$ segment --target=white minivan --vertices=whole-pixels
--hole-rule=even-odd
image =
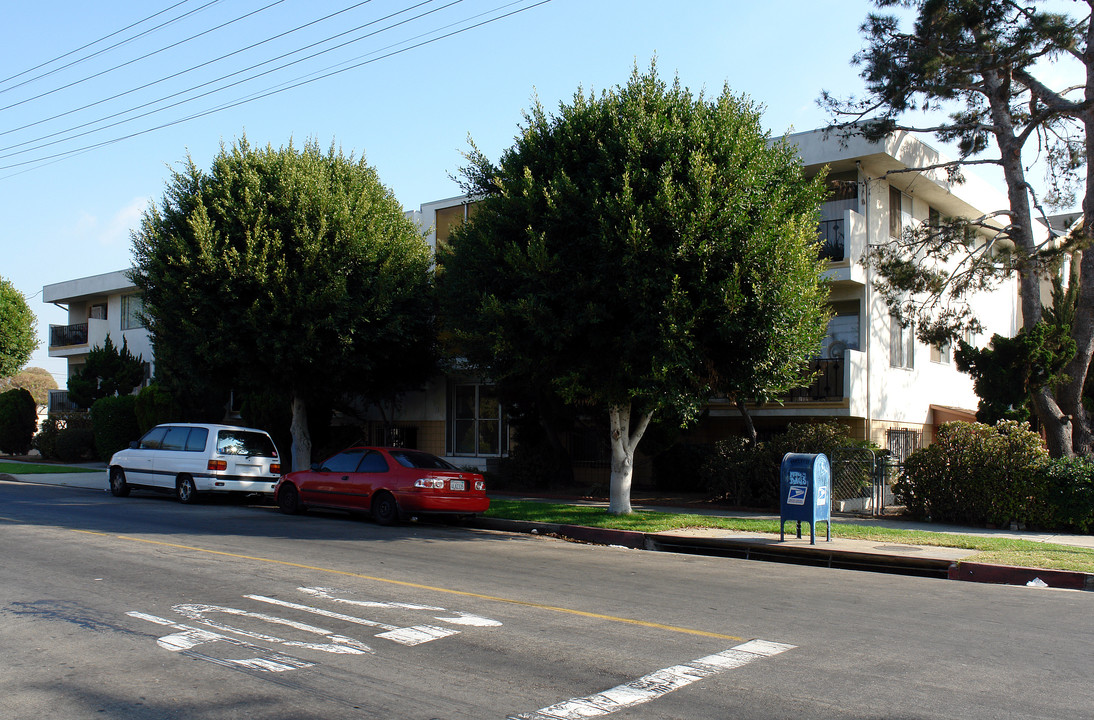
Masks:
[[[273,440],[265,431],[250,428],[213,424],[187,423],[165,423],[152,428],[138,441],[131,443],[130,448],[114,453],[109,464],[109,483],[112,494],[119,497],[128,496],[131,487],[173,492],[181,503],[194,503],[202,493],[259,493],[270,497],[281,474],[280,459]]]

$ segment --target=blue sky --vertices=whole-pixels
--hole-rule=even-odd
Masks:
[[[714,0],[553,0],[532,8],[538,0],[371,0],[180,0],[76,2],[8,3],[0,38],[0,228],[0,273],[25,294],[38,318],[42,345],[30,364],[48,368],[63,386],[64,363],[46,357],[47,325],[67,322],[65,312],[41,301],[42,285],[126,268],[131,264],[130,235],[147,203],[161,197],[170,167],[189,155],[205,169],[220,146],[246,134],[251,143],[281,145],[313,139],[365,156],[407,209],[459,193],[449,176],[459,170],[469,134],[492,159],[510,144],[534,95],[551,109],[579,88],[600,89],[626,82],[634,64],[646,69],[654,55],[663,77],[677,73],[685,86],[717,95],[725,84],[765,106],[764,125],[775,134],[821,126],[827,118],[815,103],[822,88],[844,95],[860,90],[858,74],[848,61],[862,45],[858,28],[872,5],[862,0],[773,0],[763,3]],[[313,59],[131,122],[89,133],[136,106],[148,104],[142,113],[298,59],[300,54],[217,83],[221,77],[399,12],[404,12],[309,51],[313,53],[372,31],[377,34]],[[149,130],[352,64],[359,67],[260,99],[153,131]],[[380,56],[515,10],[514,15],[387,57]],[[327,21],[273,40],[267,39],[355,4],[360,5]],[[190,11],[190,15],[111,50],[110,45]],[[174,5],[162,15],[76,53],[65,55]],[[225,23],[225,27],[172,47],[176,43]],[[208,62],[265,40],[260,46],[214,62]],[[96,56],[62,67],[99,50]]]

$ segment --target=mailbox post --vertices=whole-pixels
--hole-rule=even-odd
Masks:
[[[787,453],[783,458],[780,469],[780,539],[785,540],[785,524],[788,520],[797,522],[797,537],[802,539],[802,522],[810,522],[811,544],[816,545],[816,522],[826,522],[827,540],[831,542],[831,468],[828,458],[823,454]]]

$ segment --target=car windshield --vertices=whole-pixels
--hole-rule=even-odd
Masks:
[[[270,437],[262,432],[235,430],[219,430],[217,437],[217,453],[227,455],[242,455],[255,457],[269,457],[274,458],[278,457],[277,451]]]
[[[390,451],[391,456],[399,463],[405,467],[420,469],[435,469],[458,470],[459,468],[431,454],[419,451],[407,450]]]

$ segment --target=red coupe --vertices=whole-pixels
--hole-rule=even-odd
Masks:
[[[411,449],[383,447],[351,447],[304,471],[291,472],[280,479],[275,489],[276,502],[283,513],[296,514],[310,507],[369,512],[378,524],[388,525],[415,515],[431,513],[470,515],[486,511],[489,506],[483,475],[461,469],[431,454]]]

